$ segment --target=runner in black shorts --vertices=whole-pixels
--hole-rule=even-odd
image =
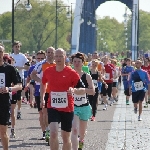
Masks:
[[[22,87],[20,83],[20,80],[17,75],[17,72],[13,66],[9,65],[9,64],[4,62],[3,58],[4,54],[4,47],[1,43],[0,46],[0,134],[2,145],[4,150],[8,150],[8,137],[7,132],[9,116],[10,101],[9,92],[13,92],[21,89]],[[14,87],[11,87],[12,82],[14,85]]]

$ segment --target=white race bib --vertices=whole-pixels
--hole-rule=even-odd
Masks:
[[[86,94],[82,95],[77,95],[75,94],[73,95],[74,99],[74,103],[75,105],[80,106],[87,103],[87,99]]]
[[[51,106],[55,108],[64,108],[68,107],[68,101],[67,92],[51,92]]]
[[[134,85],[136,91],[141,90],[144,88],[143,83],[142,81],[138,82],[135,82]]]
[[[110,73],[105,73],[105,80],[110,80]]]
[[[96,89],[98,87],[98,83],[97,80],[93,80],[93,83]]]
[[[5,87],[5,73],[0,73],[0,87]]]

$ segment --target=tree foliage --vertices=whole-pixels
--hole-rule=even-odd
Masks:
[[[15,14],[15,19],[14,23],[15,29],[14,34],[15,32],[15,40],[18,40],[22,42],[22,51],[25,52],[30,51],[28,52],[37,51],[43,49],[44,51],[47,47],[51,46],[55,47],[56,27],[56,9],[54,1],[50,2],[38,2],[35,0],[31,0],[32,6],[32,10],[28,11],[26,10],[24,5],[21,4],[16,7]],[[106,51],[110,52],[130,50],[131,48],[131,17],[129,18],[128,23],[127,31],[125,29],[123,23],[119,23],[115,18],[106,17],[97,20],[97,28],[98,26],[97,35],[97,51]],[[62,1],[59,1],[59,7],[57,7],[58,17],[58,27],[57,25],[58,32],[57,36],[58,42],[57,47],[62,47],[67,50],[71,49],[70,48],[69,37],[71,29],[71,20],[68,20],[66,16],[68,10],[65,6]],[[146,51],[150,49],[150,13],[140,10],[139,35],[139,50],[143,50]],[[0,39],[6,39],[11,40],[11,36],[12,30],[11,28],[12,24],[11,16],[11,12],[7,12],[0,15]],[[11,43],[5,43],[6,50],[11,52]],[[128,39],[128,48],[125,47],[126,37],[124,32],[127,32]]]

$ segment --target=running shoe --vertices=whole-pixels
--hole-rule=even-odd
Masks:
[[[148,103],[147,101],[144,107],[144,108],[148,108]]]
[[[138,116],[138,121],[142,121],[142,120],[141,116]]]
[[[79,146],[78,150],[82,150],[84,145],[84,142],[79,141]]]
[[[137,108],[134,108],[134,113],[137,114]]]
[[[48,129],[45,134],[45,138],[46,142],[49,142],[50,135],[50,131]]]
[[[10,139],[11,138],[15,138],[16,134],[15,136],[15,132],[14,129],[11,129]]]
[[[21,112],[17,112],[17,119],[21,119]]]
[[[95,117],[93,116],[92,115],[91,121],[95,121]]]
[[[126,105],[129,105],[129,100],[126,100]]]
[[[103,110],[107,110],[108,109],[106,105],[105,106],[103,109]]]
[[[45,135],[46,131],[44,131],[43,134],[42,138],[38,139],[41,140],[45,140]]]

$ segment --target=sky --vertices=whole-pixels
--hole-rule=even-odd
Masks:
[[[112,19],[112,17],[116,18],[119,22],[123,22],[124,18],[123,19],[123,15],[125,12],[125,7],[127,6],[122,3],[117,1],[108,1],[100,5],[96,11],[96,14],[101,18],[103,18],[105,16],[110,16]],[[11,8],[12,0],[0,0],[0,14],[2,14],[2,13],[7,11],[11,11]],[[142,9],[142,10],[150,12],[150,0],[140,0],[140,9]],[[72,3],[77,3],[75,2],[79,0],[63,0],[64,2],[65,3],[69,5]],[[128,10],[129,15],[131,13],[129,9]],[[74,9],[74,4],[73,7]]]

